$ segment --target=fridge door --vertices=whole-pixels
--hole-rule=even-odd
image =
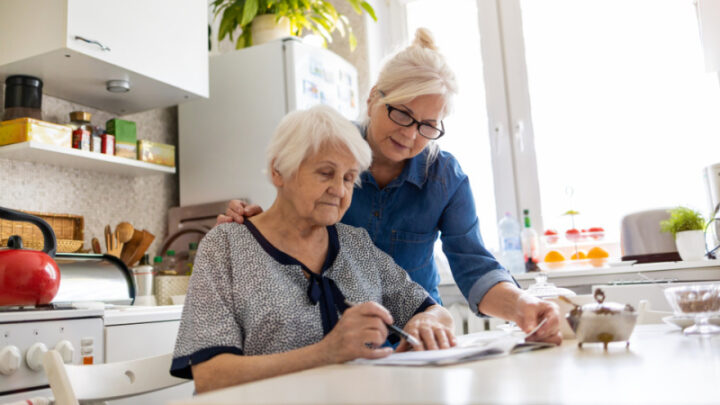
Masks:
[[[297,40],[286,40],[285,45],[285,54],[288,103],[289,110],[306,109],[317,104],[324,104],[333,107],[349,120],[358,120],[359,110],[357,76],[357,70],[349,63],[339,56],[325,49],[307,45]]]
[[[196,100],[179,105],[179,161],[180,205],[184,206],[244,198],[267,209],[274,200],[276,191],[265,173],[266,165],[265,149],[276,126],[287,111],[285,84],[285,66],[282,40],[210,57],[210,99]]]

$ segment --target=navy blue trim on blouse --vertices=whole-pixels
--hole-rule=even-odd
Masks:
[[[204,362],[220,354],[228,353],[238,355],[243,355],[242,349],[232,346],[216,346],[202,349],[191,354],[173,359],[171,365],[170,374],[178,378],[193,379],[191,366]]]
[[[339,320],[338,313],[342,313],[348,308],[345,302],[345,297],[332,279],[326,277],[322,274],[332,266],[339,252],[340,246],[337,230],[334,225],[326,227],[328,234],[328,252],[319,275],[313,272],[303,263],[272,245],[252,223],[246,218],[244,222],[253,237],[270,256],[282,265],[299,265],[303,271],[308,276],[309,282],[307,294],[312,305],[319,304],[324,335],[328,334]]]

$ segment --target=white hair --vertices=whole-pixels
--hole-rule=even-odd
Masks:
[[[367,170],[372,160],[372,153],[369,146],[360,133],[357,127],[332,108],[322,105],[318,105],[306,110],[300,110],[289,113],[281,120],[274,133],[267,150],[267,158],[271,177],[272,169],[276,170],[283,176],[290,177],[295,174],[304,160],[318,152],[322,147],[329,146],[344,149],[350,152],[356,161],[360,172]],[[356,184],[360,184],[359,175],[356,179]]]
[[[452,110],[454,98],[458,91],[458,87],[455,75],[442,54],[438,51],[431,33],[427,28],[417,28],[413,44],[399,52],[386,61],[373,88],[374,94],[370,94],[370,97],[379,97],[378,102],[384,104],[400,104],[408,102],[420,96],[438,94],[443,98],[444,106],[441,112],[441,119],[448,115]],[[439,148],[434,140],[428,143],[428,167],[438,154]]]

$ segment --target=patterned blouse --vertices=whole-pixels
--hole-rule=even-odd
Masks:
[[[171,368],[171,375],[192,379],[191,365],[206,361],[219,354],[256,355],[284,352],[317,343],[331,330],[346,307],[345,302],[377,302],[389,310],[397,326],[402,328],[412,316],[435,304],[426,291],[409,277],[390,257],[375,246],[364,229],[341,224],[327,227],[329,238],[328,253],[320,275],[312,273],[300,262],[271,245],[249,220],[243,225],[235,223],[222,224],[212,229],[200,243],[186,299]]]

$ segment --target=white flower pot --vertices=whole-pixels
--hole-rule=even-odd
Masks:
[[[254,18],[251,25],[252,45],[258,45],[277,39],[291,36],[290,23],[289,19],[285,17],[281,17],[279,21],[275,21],[277,15],[271,14],[264,14]]]
[[[705,236],[703,230],[694,230],[690,231],[677,232],[675,241],[680,257],[685,261],[692,261],[703,260],[705,253]]]

